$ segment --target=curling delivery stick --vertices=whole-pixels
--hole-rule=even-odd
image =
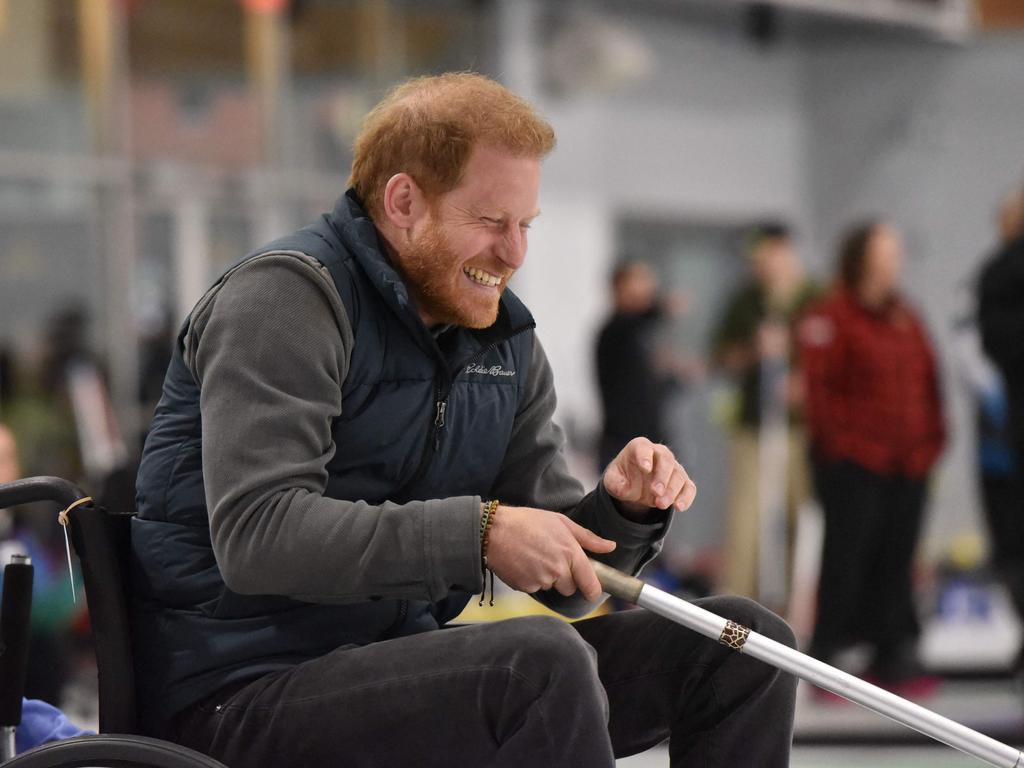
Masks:
[[[1020,751],[778,642],[647,584],[599,562],[591,561],[604,592],[644,608],[736,650],[838,695],[998,768],[1024,768],[1024,756]]]

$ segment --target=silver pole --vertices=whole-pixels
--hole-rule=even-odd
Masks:
[[[780,643],[602,564],[592,561],[603,588],[608,593],[644,608],[817,686],[823,688],[998,768],[1024,768],[1024,755],[1018,750]]]
[[[757,484],[758,494],[758,540],[756,596],[762,604],[776,609],[786,605],[790,593],[787,563],[791,558],[787,538],[789,483],[789,438],[788,407],[779,391],[779,386],[789,375],[788,355],[778,359],[762,360],[760,364],[759,428],[757,432],[758,470]]]

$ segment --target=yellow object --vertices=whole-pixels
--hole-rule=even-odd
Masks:
[[[525,593],[510,591],[506,589],[497,595],[493,606],[486,605],[480,606],[476,600],[472,600],[463,611],[454,621],[458,623],[478,623],[496,621],[519,617],[540,615],[553,616],[569,621],[568,619],[542,605]],[[606,601],[583,619],[610,613],[611,609]]]
[[[969,571],[976,570],[981,564],[985,556],[985,545],[983,539],[978,533],[970,532],[965,532],[952,537],[947,546],[946,555],[949,563],[956,569],[960,571]]]

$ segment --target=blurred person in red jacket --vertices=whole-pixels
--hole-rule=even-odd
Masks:
[[[916,647],[919,630],[912,590],[912,565],[925,507],[927,477],[946,442],[934,352],[922,321],[898,288],[904,252],[899,234],[889,225],[875,220],[851,229],[842,242],[839,255],[839,278],[836,289],[810,308],[800,322],[799,336],[806,391],[806,414],[816,486],[824,512],[825,529],[816,620],[810,654],[832,662],[838,652],[856,643],[867,642],[874,652],[868,675],[906,695],[925,692],[934,682],[923,674]]]

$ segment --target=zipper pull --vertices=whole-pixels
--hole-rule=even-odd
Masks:
[[[439,400],[436,405],[437,409],[434,425],[434,450],[438,453],[440,446],[440,433],[445,424],[445,413],[447,406],[446,400]]]

